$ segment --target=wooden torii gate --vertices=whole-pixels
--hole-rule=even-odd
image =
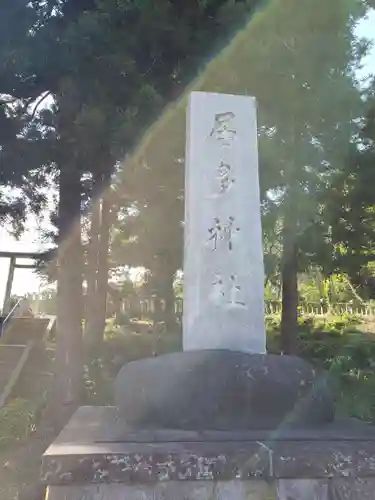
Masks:
[[[49,252],[22,252],[0,251],[0,258],[6,258],[10,260],[9,270],[7,279],[3,305],[2,314],[5,315],[10,312],[10,302],[13,282],[15,269],[19,268],[28,269],[36,269],[38,265],[37,260],[48,256]],[[29,264],[21,263],[17,263],[17,259],[27,259],[35,261]]]

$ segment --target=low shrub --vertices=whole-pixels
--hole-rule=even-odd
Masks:
[[[86,394],[86,399],[85,403],[89,405],[98,405],[103,406],[112,404],[113,388],[113,383],[114,373],[111,372],[110,367],[101,357],[93,357],[84,367],[84,371],[83,375]]]
[[[370,422],[375,423],[375,344],[370,335],[364,335],[359,328],[361,322],[358,316],[345,315],[338,317],[323,317],[305,316],[299,318],[298,341],[298,352],[301,357],[308,360],[318,367],[326,370],[337,391],[337,413],[354,416]],[[280,331],[278,318],[273,317],[266,322],[267,328],[267,340],[268,352],[280,353]]]
[[[105,333],[104,342],[96,352],[91,352],[89,358],[84,368],[84,378],[86,393],[86,400],[87,404],[96,405],[105,405],[112,404],[113,390],[113,381],[121,367],[128,362],[143,358],[147,358],[159,355],[182,350],[182,338],[181,333],[177,331],[169,333],[160,332],[158,328],[153,328],[147,323],[151,327],[145,329],[140,332],[134,332],[128,327],[121,327],[113,325],[112,330],[107,323],[107,329]]]

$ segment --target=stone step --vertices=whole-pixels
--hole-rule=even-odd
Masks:
[[[25,345],[29,340],[42,341],[50,321],[50,318],[34,318],[22,317],[20,318],[12,318],[9,324],[5,328],[5,330],[2,336],[1,342],[5,344],[19,345]]]

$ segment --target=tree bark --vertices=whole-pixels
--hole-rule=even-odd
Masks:
[[[99,241],[100,219],[100,201],[95,199],[92,204],[91,223],[88,247],[87,256],[87,279],[85,318],[86,318],[85,331],[85,344],[90,344],[91,339],[94,328],[95,322],[94,320],[96,312],[97,275],[98,265]]]
[[[82,373],[82,256],[80,219],[81,195],[80,173],[73,165],[64,165],[60,170],[59,227],[57,305],[56,346],[56,369],[54,410],[56,418],[56,423],[64,423],[80,402],[83,388]]]
[[[174,277],[174,273],[170,271],[166,277],[165,277],[163,289],[163,297],[165,301],[165,312],[164,310],[166,332],[172,332],[176,325],[175,300],[174,287],[173,289]]]
[[[281,330],[281,349],[284,354],[296,354],[297,350],[298,307],[298,260],[297,245],[295,239],[295,234],[296,230],[285,223],[283,235],[282,282],[282,307]]]
[[[108,278],[109,265],[108,262],[109,242],[111,219],[111,208],[109,187],[107,187],[101,202],[100,239],[99,237],[97,278],[96,301],[95,299],[96,309],[94,317],[95,321],[93,332],[95,339],[95,344],[98,348],[103,343],[107,308]]]
[[[157,267],[154,271],[156,273],[158,296],[165,301],[165,307],[162,315],[165,325],[166,331],[173,331],[176,325],[175,300],[174,288],[173,287],[175,274],[176,270],[171,262],[172,262],[172,257],[167,255],[160,256],[160,258]]]

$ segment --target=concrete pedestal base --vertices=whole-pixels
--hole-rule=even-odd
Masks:
[[[120,410],[113,407],[81,407],[58,438],[44,454],[42,468],[42,479],[48,490],[48,500],[260,500],[369,500],[374,498],[375,484],[375,428],[353,419],[343,419],[318,428],[280,428],[274,431],[221,431],[135,430],[125,426]]]
[[[283,487],[279,497],[276,484],[269,484],[259,481],[249,481],[243,482],[239,481],[223,482],[173,482],[158,484],[154,486],[126,485],[121,484],[78,486],[63,486],[51,487],[49,491],[48,500],[178,500],[297,500],[327,500],[328,488],[319,482],[305,481],[301,480],[295,491],[305,491],[305,496],[287,496],[287,486]],[[290,488],[289,493],[293,493]]]
[[[146,485],[108,484],[70,486],[52,486],[47,489],[47,500],[370,500],[374,499],[375,479],[359,480],[345,480],[341,481],[333,480],[301,480],[280,480],[271,484],[259,481],[205,482],[170,482],[152,486]]]

